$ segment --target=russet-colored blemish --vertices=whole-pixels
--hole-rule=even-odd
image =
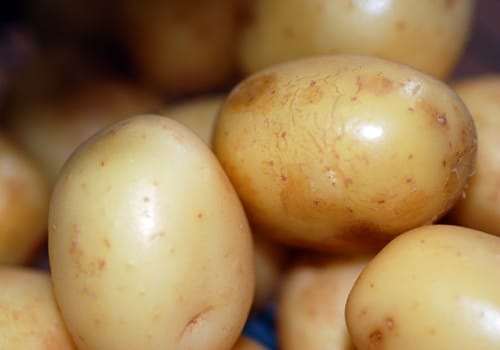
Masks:
[[[105,163],[102,159],[100,162],[100,166],[103,167],[104,167]]]
[[[104,246],[108,249],[112,248],[111,247],[111,244],[109,240],[106,238],[103,240]]]
[[[386,77],[382,73],[378,73],[380,74],[365,76],[358,76],[356,80],[357,88],[357,94],[364,92],[368,92],[372,93],[376,95],[382,95],[390,93],[394,90],[394,84],[392,80]]]
[[[240,83],[227,98],[223,110],[223,114],[231,115],[248,110],[248,108],[255,105],[255,108],[259,108],[261,110],[266,109],[273,105],[273,100],[274,98],[271,93],[272,90],[276,90],[278,79],[276,75],[268,73],[269,74],[258,74],[258,75],[247,79]]]
[[[378,345],[382,343],[383,339],[383,335],[381,331],[377,329],[369,334],[369,341],[370,345]]]
[[[198,212],[197,217],[198,219],[202,219],[203,217],[203,213],[202,212]]]
[[[408,160],[412,160],[414,156],[413,155],[411,152],[408,156]]]
[[[442,125],[446,125],[447,123],[446,115],[444,114],[440,114],[436,116],[436,119],[438,123]]]
[[[445,6],[447,10],[452,11],[455,7],[457,3],[457,0],[445,0]]]

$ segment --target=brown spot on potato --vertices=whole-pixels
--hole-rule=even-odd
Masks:
[[[455,7],[457,3],[457,0],[445,0],[445,5],[446,9],[450,11],[454,10]]]
[[[405,31],[406,29],[406,22],[403,20],[399,20],[395,23],[395,27],[396,31],[401,32]]]
[[[201,212],[200,212],[197,214],[197,218],[200,219],[204,218],[203,217],[203,213]]]
[[[146,203],[150,201],[149,197],[145,196],[143,199],[144,202]]]
[[[408,160],[412,160],[414,156],[411,152],[408,156]]]
[[[261,111],[267,109],[272,106],[274,97],[272,96],[271,91],[276,90],[278,79],[276,75],[268,73],[266,74],[259,74],[240,83],[227,98],[223,108],[222,114],[233,115],[248,110],[249,107],[261,109]]]
[[[105,163],[104,160],[101,160],[100,162],[100,166],[103,167],[104,167]]]
[[[108,240],[106,237],[103,241],[105,247],[109,249],[111,248],[111,244],[109,240]]]
[[[394,90],[394,84],[392,80],[386,77],[382,73],[378,73],[380,74],[365,76],[358,76],[356,80],[357,88],[357,94],[364,92],[369,92],[378,96],[390,93]]]
[[[369,346],[382,344],[383,339],[383,335],[381,331],[377,329],[378,330],[375,330],[369,334]]]

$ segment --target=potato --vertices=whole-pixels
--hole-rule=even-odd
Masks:
[[[243,72],[249,74],[274,64],[306,56],[343,53],[373,55],[411,65],[441,79],[447,78],[461,57],[469,36],[474,15],[475,0],[403,0],[393,1],[339,0],[335,1],[315,0],[257,0],[250,2],[248,20],[243,30],[238,56],[239,64]]]
[[[34,255],[36,251],[46,238],[47,232],[47,218],[49,199],[49,187],[38,165],[16,144],[4,133],[0,131],[0,258],[0,264],[27,264]]]
[[[204,140],[207,145],[211,145],[212,139],[213,129],[218,112],[225,98],[225,94],[215,94],[211,95],[205,95],[194,98],[185,99],[170,105],[157,113],[178,121],[190,128]]]
[[[494,234],[500,236],[500,198],[499,194],[500,166],[500,75],[477,76],[457,82],[452,86],[464,101],[474,118],[479,140],[478,146],[476,171],[469,184],[465,196],[458,201],[448,217],[449,222]]]
[[[401,349],[414,350],[474,349],[491,350],[500,348],[500,273],[498,269],[500,262],[500,238],[478,231],[458,226],[444,225],[430,225],[411,230],[395,238],[371,260],[354,285],[348,297],[346,308],[346,321],[349,332],[357,350],[397,350]]]
[[[240,196],[250,221],[257,231],[277,241],[306,248],[342,252],[373,251],[381,247],[396,235],[414,227],[435,222],[447,212],[462,194],[467,181],[473,171],[476,152],[476,134],[472,118],[460,99],[447,85],[407,66],[368,56],[333,55],[308,58],[271,67],[247,78],[232,90],[221,109],[214,132],[214,151]]]
[[[235,55],[237,39],[237,15],[238,11],[237,0],[173,0],[169,1],[155,0],[144,2],[129,0],[121,2],[117,9],[119,18],[118,33],[139,73],[147,83],[168,95],[205,92],[224,87],[232,81],[235,73]]]
[[[254,233],[255,260],[256,272],[256,280],[255,295],[253,301],[253,311],[258,312],[262,310],[275,296],[275,294],[280,285],[283,272],[287,265],[290,253],[285,246],[273,242],[259,234]]]
[[[0,283],[1,287],[0,298],[0,349],[45,350],[65,350],[76,349],[65,327],[54,298],[49,274],[41,271],[18,267],[10,267],[2,266],[0,270]]]
[[[246,336],[241,336],[238,341],[231,350],[265,350],[265,348],[257,342],[250,338]]]
[[[146,113],[160,105],[160,98],[135,83],[124,78],[112,75],[98,74],[98,70],[87,66],[74,57],[74,52],[57,52],[48,54],[25,70],[11,93],[6,118],[7,130],[41,165],[49,181],[53,184],[64,162],[75,148],[94,133],[114,122],[141,113]],[[86,74],[72,72],[81,68]]]
[[[357,277],[369,260],[369,256],[360,256],[345,258],[329,256],[307,255],[300,257],[289,271],[284,275],[279,297],[279,312],[277,318],[277,333],[280,350],[306,349],[311,350],[322,349],[349,350],[353,349],[346,327],[344,314],[347,297]]]
[[[247,219],[235,191],[213,154],[198,136],[181,124],[168,118],[152,115],[141,115],[116,123],[95,135],[77,149],[63,168],[52,195],[49,213],[49,256],[55,295],[68,328],[80,350],[89,349],[201,349],[226,350],[232,347],[241,333],[250,309],[253,296],[255,279],[253,245]]]

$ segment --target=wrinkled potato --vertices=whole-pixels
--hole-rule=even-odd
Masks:
[[[449,215],[450,222],[500,236],[500,199],[499,192],[500,168],[500,75],[488,75],[471,78],[451,85],[463,100],[471,112],[476,124],[479,142],[478,146],[476,171],[469,184],[464,197],[459,200]]]
[[[395,236],[411,228],[435,222],[447,212],[462,194],[469,177],[473,171],[476,153],[476,134],[472,117],[457,95],[444,83],[407,66],[368,56],[338,55],[313,57],[271,67],[245,79],[230,92],[219,114],[214,133],[213,149],[241,198],[252,226],[259,232],[277,241],[306,248],[342,252],[375,251]]]
[[[116,121],[138,114],[148,112],[160,105],[160,99],[150,92],[130,81],[114,76],[99,75],[96,68],[88,66],[75,57],[75,52],[64,52],[49,53],[24,71],[10,93],[6,115],[6,128],[21,146],[40,163],[49,181],[53,184],[63,164],[71,153],[79,144],[98,131]]]
[[[17,267],[8,267],[2,266],[0,270],[0,283],[1,287],[0,298],[0,349],[45,350],[65,350],[76,349],[65,327],[54,298],[50,277],[48,273],[40,271]]]
[[[237,0],[174,0],[168,1],[156,0],[141,2],[128,0],[121,2],[117,8],[119,19],[119,36],[124,43],[139,73],[150,85],[167,94],[199,93],[224,87],[233,80],[235,72],[235,55],[237,39],[237,15],[238,11]]]
[[[346,321],[349,332],[357,350],[401,350],[442,350],[446,349],[467,350],[474,349],[491,350],[500,348],[500,269],[500,238],[486,233],[458,226],[430,225],[411,230],[395,238],[370,261],[354,285],[348,297],[346,308]]]
[[[33,258],[36,251],[46,239],[47,231],[47,218],[49,199],[49,187],[37,163],[30,157],[4,133],[0,133],[0,264],[26,264]]]
[[[65,165],[57,182],[51,200],[49,214],[49,255],[55,294],[64,319],[79,349],[209,349],[218,350],[231,349],[241,333],[252,303],[255,279],[253,246],[250,228],[238,197],[212,152],[192,131],[178,122],[161,116],[147,115],[131,118],[108,127],[80,146]]]
[[[233,350],[266,350],[262,345],[250,338],[246,336],[241,336],[237,342],[232,349]]]
[[[177,103],[168,106],[158,113],[178,121],[190,128],[204,140],[207,145],[211,145],[214,124],[220,108],[226,96],[222,94],[216,94],[214,95],[209,95],[183,100]]]
[[[423,71],[442,79],[447,78],[461,57],[469,36],[474,15],[475,0],[400,0],[396,1],[378,0],[338,0],[334,1],[316,0],[257,0],[248,3],[248,20],[243,30],[238,57],[241,69],[248,74],[278,63],[306,56],[343,53],[373,55],[411,65]]]
[[[329,256],[306,255],[299,258],[291,269],[284,275],[279,297],[279,311],[277,321],[277,333],[280,350],[318,350],[322,349],[349,350],[354,349],[350,340],[345,323],[345,304],[349,293],[356,279],[369,260],[369,256],[361,256],[346,258],[341,258]]]

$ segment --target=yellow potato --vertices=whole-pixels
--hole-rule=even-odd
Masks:
[[[233,78],[235,70],[235,54],[237,39],[237,0],[155,0],[144,2],[129,0],[121,2],[117,9],[120,18],[119,35],[124,43],[133,62],[145,81],[167,94],[179,94],[211,91],[226,86]]]
[[[256,273],[256,282],[255,293],[253,301],[253,310],[258,312],[264,308],[269,301],[275,297],[275,294],[281,282],[282,275],[287,263],[289,254],[288,249],[284,246],[271,241],[268,239],[258,234],[254,234],[255,259]]]
[[[291,269],[284,275],[279,297],[277,324],[277,333],[280,350],[318,350],[322,349],[349,350],[353,349],[346,327],[344,314],[347,297],[357,277],[370,258],[364,256],[345,258],[312,255],[299,258]]]
[[[76,349],[65,327],[54,298],[50,277],[48,273],[40,271],[17,267],[5,267],[0,267],[0,283],[1,287],[0,296],[0,349],[45,350],[65,350]]]
[[[409,231],[395,238],[371,260],[354,285],[349,295],[346,307],[346,320],[350,335],[357,350],[419,350],[472,349],[491,350],[500,348],[500,258],[500,238],[478,231],[458,226],[430,225]]]
[[[69,72],[71,63],[57,65],[64,58],[71,60],[72,54],[64,53],[50,55],[41,62],[35,62],[33,67],[26,71],[11,94],[8,111],[6,116],[7,130],[41,165],[49,181],[53,184],[65,160],[78,145],[102,128],[116,121],[138,114],[148,112],[160,104],[159,98],[128,80],[104,75],[99,76],[87,66],[82,69],[88,74],[80,77],[78,73]],[[71,68],[77,70],[81,68],[80,63],[69,61],[78,66]],[[36,88],[31,87],[33,79]],[[39,78],[43,82],[36,82]],[[48,68],[48,73],[43,69]]]
[[[238,57],[241,69],[246,73],[252,73],[271,65],[306,56],[343,53],[372,55],[409,64],[441,79],[447,78],[461,57],[469,36],[473,19],[475,0],[400,0],[396,1],[384,0],[338,0],[334,1],[316,0],[256,0],[250,3],[248,20],[243,30]]]
[[[475,121],[479,140],[478,146],[476,171],[469,184],[464,197],[460,199],[449,215],[450,222],[500,236],[500,194],[499,190],[500,172],[500,75],[486,75],[472,78],[458,82],[452,85],[469,109]]]
[[[0,264],[27,264],[47,237],[47,216],[49,200],[49,187],[38,165],[9,138],[2,132],[0,136]]]
[[[368,56],[338,55],[313,57],[271,67],[247,78],[233,89],[224,103],[214,130],[214,151],[242,200],[251,223],[257,231],[278,241],[303,247],[342,252],[372,251],[381,247],[396,235],[414,227],[434,222],[445,214],[462,194],[465,185],[473,170],[476,152],[476,134],[472,118],[460,99],[447,85],[407,66]]]
[[[257,342],[250,338],[245,336],[241,336],[237,342],[232,349],[233,350],[266,350],[264,347]]]
[[[53,192],[49,214],[49,255],[55,294],[68,328],[80,350],[89,349],[196,349],[219,350],[230,349],[240,335],[249,312],[253,296],[255,279],[253,247],[250,230],[244,211],[232,186],[213,154],[202,140],[182,124],[165,117],[146,115],[131,118],[106,128],[79,147],[66,164]]]
[[[215,95],[209,95],[183,100],[177,103],[168,106],[164,109],[158,112],[160,114],[178,121],[192,129],[197,134],[209,145],[211,144],[212,140],[213,129],[218,112],[226,96],[221,94],[217,94]]]

